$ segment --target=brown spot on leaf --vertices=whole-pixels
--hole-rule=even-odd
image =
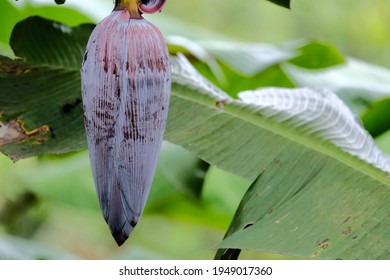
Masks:
[[[325,250],[329,248],[330,244],[330,239],[328,238],[325,239],[321,241],[319,240],[316,241],[316,243],[319,247],[318,249],[313,252],[312,257],[317,257]]]
[[[351,227],[349,226],[341,233],[344,235],[349,235],[352,231]]]
[[[348,216],[343,222],[343,224],[347,223],[350,219],[351,217],[352,216]]]
[[[0,62],[0,73],[2,73],[12,75],[19,75],[23,74],[26,75],[30,73],[31,71],[31,69],[23,62],[16,60],[9,60]]]
[[[276,166],[281,167],[282,165],[282,161],[279,159],[275,159],[274,163],[275,163]]]
[[[0,146],[8,144],[12,144],[24,141],[37,136],[41,136],[51,131],[49,126],[45,125],[31,131],[26,130],[23,125],[23,123],[19,120],[13,119],[3,123],[0,121]]]
[[[33,144],[40,145],[46,142],[48,140],[45,138],[40,138],[38,139],[33,142]]]
[[[215,106],[220,109],[223,109],[224,107],[224,101],[222,101],[218,100],[217,102],[216,100]]]
[[[325,250],[326,249],[329,247],[329,238],[326,238],[328,239],[324,239],[323,241],[318,241],[316,242],[318,246],[319,244],[320,248]]]

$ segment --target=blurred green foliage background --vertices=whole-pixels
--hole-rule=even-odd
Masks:
[[[166,172],[166,162],[184,160],[177,154],[190,158],[182,149],[165,142],[163,149],[163,159],[159,166],[145,212],[132,235],[125,245],[118,249],[100,213],[94,189],[87,151],[60,156],[46,156],[24,160],[14,163],[0,154],[0,259],[78,258],[83,259],[212,259],[215,252],[214,246],[222,239],[238,204],[250,182],[211,167],[206,174],[200,197],[184,191]],[[203,39],[227,39],[233,41],[268,42],[285,42],[303,38],[318,39],[332,43],[345,54],[390,68],[390,2],[386,0],[345,0],[341,1],[293,0],[291,11],[262,0],[252,1],[199,0],[193,1],[169,0],[163,13],[146,17],[160,27],[165,35],[183,35],[190,38]],[[39,15],[73,25],[88,22],[96,22],[111,12],[112,0],[67,1],[63,6],[54,5],[54,1],[2,0],[0,4],[0,52],[9,54],[9,37],[15,23],[28,16]],[[281,258],[270,254],[246,252],[241,258]]]

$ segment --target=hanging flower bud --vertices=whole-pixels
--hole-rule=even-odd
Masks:
[[[81,74],[84,117],[89,152],[95,184],[101,209],[113,236],[119,245],[124,243],[137,223],[143,211],[153,179],[166,123],[170,92],[170,68],[168,52],[163,36],[157,28],[142,17],[142,13],[153,13],[162,9],[165,0],[146,1],[132,0],[117,0],[113,12],[99,23],[90,36],[81,69]]]

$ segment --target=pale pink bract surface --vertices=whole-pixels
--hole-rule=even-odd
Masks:
[[[87,46],[81,71],[84,118],[88,145],[94,180],[102,212],[116,241],[120,245],[127,239],[142,214],[153,179],[166,123],[169,103],[171,82],[169,58],[164,38],[157,28],[143,18],[131,19],[128,10],[118,10],[113,12],[100,23],[96,27],[91,35]]]

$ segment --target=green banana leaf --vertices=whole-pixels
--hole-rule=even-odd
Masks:
[[[170,122],[165,137],[184,147],[214,165],[249,179],[257,179],[244,197],[235,216],[225,239],[218,247],[255,250],[314,258],[335,259],[385,259],[390,257],[389,245],[390,239],[388,214],[390,210],[388,203],[390,182],[388,173],[390,169],[388,161],[374,145],[370,136],[364,131],[347,108],[332,94],[317,104],[329,103],[324,110],[314,105],[317,97],[312,101],[304,98],[299,102],[299,95],[317,96],[316,92],[304,90],[291,91],[279,89],[266,90],[264,99],[254,107],[255,102],[245,103],[233,100],[196,74],[189,64],[181,60],[178,72],[174,72],[174,78],[177,82],[173,89],[174,94],[185,96],[184,100],[173,99],[170,113],[172,118],[180,115],[180,121]],[[220,250],[216,258],[230,258],[232,250]],[[287,103],[277,93],[291,98],[295,106],[282,107]],[[352,133],[341,140],[344,129]],[[384,163],[371,162],[379,168],[367,163],[375,159]],[[298,109],[297,115],[286,117],[293,111]],[[308,114],[307,108],[312,108],[312,115]],[[196,108],[191,113],[187,108]],[[352,130],[347,129],[348,125],[352,125]],[[317,116],[317,121],[309,116]],[[362,136],[366,144],[360,142]],[[267,101],[271,96],[275,99]]]
[[[390,76],[390,70],[381,66],[369,64],[369,63],[352,58],[347,58],[346,63],[333,68],[318,69],[315,71],[309,71],[306,69],[289,64],[284,64],[283,69],[294,82],[297,86],[320,87],[326,87],[337,93],[350,107],[355,113],[360,115],[365,112],[372,103],[390,96],[390,86],[389,82]]]
[[[242,201],[224,240],[219,246],[218,258],[238,257],[235,249],[256,250],[315,258],[334,259],[339,258],[348,259],[389,258],[389,220],[390,180],[387,172],[389,167],[386,160],[346,107],[337,100],[335,108],[331,102],[325,111],[331,115],[319,115],[314,119],[307,114],[308,95],[314,96],[315,105],[326,103],[327,97],[336,98],[321,91],[309,90],[286,91],[278,89],[267,89],[265,93],[271,98],[265,103],[257,104],[258,91],[240,94],[241,100],[235,100],[201,76],[183,56],[179,55],[177,59],[173,59],[172,96],[165,138],[179,145],[211,164],[254,182]],[[0,150],[14,160],[46,153],[62,153],[86,148],[82,120],[79,69],[85,43],[92,26],[88,25],[74,29],[39,18],[30,18],[16,26],[11,44],[16,55],[25,60],[0,57],[0,107],[1,117]],[[340,124],[351,124],[349,134],[340,138],[340,127],[335,126],[331,120],[343,120]],[[45,33],[58,34],[55,41],[52,36],[42,34],[31,38],[33,25],[37,27],[45,26]],[[295,107],[282,108],[280,101],[284,98],[297,102]],[[303,109],[299,114],[291,115],[291,108]],[[22,38],[30,42],[27,46],[17,42]],[[266,103],[273,98],[280,103]],[[321,122],[326,116],[330,122]]]
[[[362,120],[366,128],[370,133],[374,137],[376,137],[386,132],[386,131],[390,131],[390,116],[389,112],[390,108],[390,98],[388,97],[372,103],[362,116]]]

